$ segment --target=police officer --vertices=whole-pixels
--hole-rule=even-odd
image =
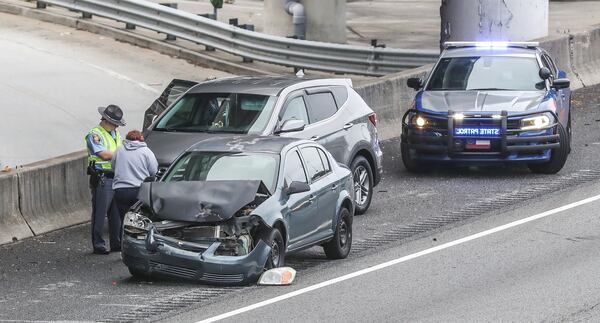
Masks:
[[[85,138],[89,161],[88,172],[90,176],[90,185],[92,196],[92,235],[93,253],[98,254],[109,254],[105,242],[102,236],[104,225],[104,219],[108,216],[110,247],[111,251],[121,251],[121,240],[120,235],[121,225],[121,221],[116,204],[113,200],[113,191],[112,187],[114,175],[111,159],[115,151],[122,143],[122,139],[117,127],[125,125],[122,109],[115,105],[109,105],[106,107],[99,107],[98,111],[102,117],[99,125],[89,131]]]

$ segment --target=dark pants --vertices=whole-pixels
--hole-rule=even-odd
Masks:
[[[121,220],[122,221],[125,215],[131,207],[137,200],[137,196],[139,191],[139,187],[134,187],[130,188],[119,188],[114,190],[114,198],[116,202],[119,212]]]
[[[121,247],[121,230],[122,222],[116,204],[113,199],[113,195],[114,195],[112,187],[113,180],[106,178],[102,181],[98,181],[91,189],[92,195],[92,243],[95,250],[105,249],[106,245],[102,236],[104,228],[104,219],[108,216],[110,246],[110,249],[115,250],[119,250]]]

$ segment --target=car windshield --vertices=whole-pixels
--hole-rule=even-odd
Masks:
[[[545,83],[539,76],[539,66],[537,60],[533,57],[486,56],[478,57],[464,57],[442,58],[433,73],[428,85],[427,90],[439,91],[458,90],[504,90],[527,91],[537,91],[545,89]]]
[[[184,95],[161,119],[154,130],[163,131],[233,133],[244,134],[259,134],[265,129],[274,108],[276,97],[263,95],[232,93],[195,93]]]
[[[192,152],[179,159],[165,177],[165,182],[188,181],[206,181],[229,180],[261,180],[272,193],[277,181],[279,160],[279,156],[275,154],[265,153],[218,152]]]

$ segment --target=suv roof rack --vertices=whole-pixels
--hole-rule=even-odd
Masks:
[[[450,41],[444,43],[444,49],[453,48],[472,47],[493,49],[495,48],[499,49],[511,47],[518,48],[534,48],[539,47],[539,42],[521,42],[485,41]]]

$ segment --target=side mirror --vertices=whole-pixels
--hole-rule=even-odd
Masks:
[[[539,77],[544,80],[546,80],[552,77],[552,73],[551,72],[548,68],[544,67],[541,67],[539,71]]]
[[[288,187],[284,189],[284,190],[287,195],[290,195],[298,193],[306,192],[310,191],[310,186],[306,183],[297,181],[293,181]]]
[[[552,87],[553,87],[556,89],[562,89],[570,87],[570,80],[567,78],[558,78],[553,81]]]
[[[306,125],[304,121],[303,120],[293,119],[289,119],[284,121],[280,128],[276,131],[276,134],[283,133],[300,131],[304,130],[304,129]]]
[[[155,182],[156,180],[156,176],[148,176],[150,177],[146,177],[143,182],[146,183]]]
[[[422,88],[423,84],[422,85],[422,80],[419,78],[411,78],[407,79],[407,86],[416,90],[418,90]]]

